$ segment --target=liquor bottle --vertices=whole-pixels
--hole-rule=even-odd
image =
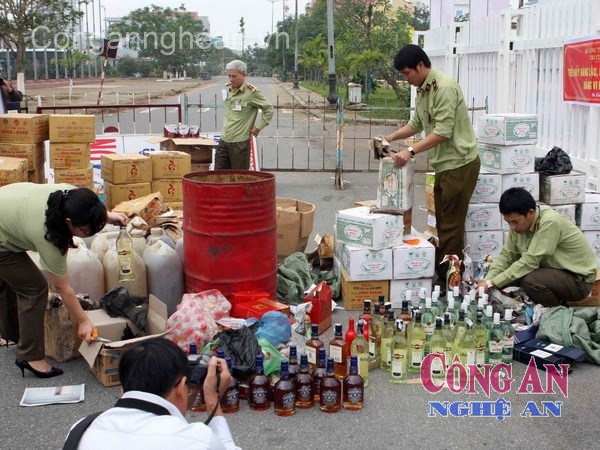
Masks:
[[[513,357],[514,340],[515,330],[511,322],[512,320],[512,314],[513,310],[510,308],[505,309],[505,314],[504,321],[502,325],[502,329],[504,335],[502,343],[502,362],[509,364],[512,363]]]
[[[447,296],[447,307],[445,312],[449,313],[451,318],[451,324],[452,328],[454,328],[458,319],[458,311],[455,307],[455,302],[454,297],[451,291],[448,291]]]
[[[413,297],[412,291],[411,289],[407,289],[404,293],[404,300],[407,300],[408,302],[409,311],[413,311]]]
[[[296,345],[292,344],[291,343],[290,348],[290,349],[288,361],[289,361],[288,366],[288,371],[290,379],[293,381],[296,374],[298,373],[299,369],[297,355],[297,349]]]
[[[446,300],[445,298],[441,296],[441,287],[438,285],[434,285],[434,290],[432,294],[433,297],[434,293],[437,297],[438,301],[438,305],[440,309],[440,314],[446,310],[447,305]]]
[[[492,327],[493,327],[493,305],[486,305],[485,309],[484,310],[485,315],[484,316],[484,323],[488,332],[488,339],[489,339]]]
[[[401,303],[401,309],[400,313],[399,318],[402,319],[403,323],[407,325],[411,322],[411,318],[412,318],[410,309],[409,308],[409,301],[404,299]],[[403,331],[406,338],[407,336],[407,328],[409,327],[404,326]]]
[[[325,347],[320,347],[318,355],[318,365],[316,369],[312,372],[313,382],[313,394],[314,400],[317,404],[320,400],[320,385],[323,379],[326,375],[326,361],[327,357]]]
[[[250,377],[248,385],[248,393],[249,405],[251,409],[259,411],[265,410],[270,408],[269,394],[271,387],[268,377],[264,374],[263,363],[263,357],[261,353],[255,357],[255,373]]]
[[[295,412],[295,393],[294,384],[289,376],[288,365],[288,361],[284,360],[281,363],[280,378],[275,385],[273,390],[274,404],[274,411],[276,415],[283,416],[292,416]]]
[[[427,290],[426,288],[422,287],[419,291],[419,308],[422,312],[424,311],[426,306]],[[433,326],[435,327],[435,323]]]
[[[309,372],[307,356],[306,354],[302,354],[300,358],[300,368],[294,379],[295,391],[296,395],[295,406],[301,409],[305,409],[313,407],[314,403],[314,383],[312,375]]]
[[[429,347],[429,342],[433,336],[436,325],[435,315],[433,313],[431,309],[431,299],[426,297],[425,302],[425,307],[422,313],[422,322],[425,333],[427,342],[426,346]],[[429,353],[428,347],[425,354]]]
[[[424,356],[426,336],[421,319],[421,312],[417,311],[414,318],[415,320],[412,325],[409,339],[408,372],[413,373],[419,373],[422,361]]]
[[[344,378],[342,388],[343,386],[343,394],[342,403],[344,408],[350,410],[358,410],[362,409],[364,400],[364,381],[358,373],[358,359],[356,355],[350,357],[350,366],[348,375]]]
[[[363,332],[363,328],[364,322],[359,320],[357,327],[357,335],[352,344],[350,354],[357,356],[359,365],[358,367],[359,375],[363,378],[365,387],[368,385],[369,375],[369,364],[368,343],[364,336]]]
[[[478,367],[482,368],[485,363],[487,363],[487,337],[488,335],[487,330],[483,322],[483,314],[480,310],[477,313],[475,325],[473,327],[473,331],[475,339],[476,353],[476,362],[475,362]]]
[[[488,362],[493,365],[497,364],[502,362],[502,342],[504,338],[504,332],[502,329],[500,322],[500,313],[493,313],[493,326],[490,332],[488,343]]]
[[[382,315],[384,313],[385,309],[385,295],[381,294],[379,294],[378,297],[378,302],[380,311],[380,315]]]
[[[335,334],[333,339],[329,343],[329,354],[334,360],[335,377],[343,381],[347,373],[348,346],[342,335],[342,324],[335,324],[334,327]]]
[[[224,350],[220,348],[217,349],[217,355],[216,353],[217,358],[222,359],[226,358],[225,357]]]
[[[366,298],[363,302],[363,311],[361,315],[360,314],[360,319],[362,319],[368,323],[371,319],[372,315],[371,310],[371,300]]]
[[[351,316],[348,320],[348,328],[345,334],[345,340],[349,349],[351,346],[353,341],[356,336],[355,323],[355,319]]]
[[[434,332],[429,342],[430,350],[430,354],[434,354],[445,355],[446,349],[446,342],[443,330],[443,322],[442,318],[438,317],[435,320],[435,325]],[[432,363],[431,370],[431,375],[434,377],[443,377],[445,374],[445,369],[440,358],[435,358]]]
[[[369,346],[369,357],[370,361],[373,361],[380,357],[381,351],[381,339],[383,331],[384,323],[380,315],[380,309],[379,304],[375,304],[374,311],[371,319],[369,323],[369,336],[368,340]]]
[[[220,399],[220,402],[223,413],[231,413],[239,411],[239,393],[238,382],[232,374],[232,380],[229,386],[225,392]],[[230,373],[233,374],[232,369],[232,362],[230,356],[224,356]]]
[[[460,342],[465,333],[467,328],[467,324],[465,320],[465,313],[464,309],[460,309],[458,315],[458,320],[455,325],[454,330],[455,337],[454,342],[454,348],[457,349]]]
[[[384,371],[389,371],[391,367],[391,362],[392,342],[394,337],[395,331],[396,325],[395,327],[394,313],[390,310],[387,317],[382,335],[381,344],[381,352],[380,369]]]
[[[318,325],[313,323],[311,326],[311,339],[306,342],[306,348],[305,348],[308,358],[309,366],[312,370],[316,369],[318,362],[318,353],[319,349],[324,347],[324,343],[320,340],[319,336]]]
[[[334,362],[333,358],[329,357],[326,364],[326,375],[320,383],[320,409],[325,412],[332,413],[340,411],[342,402],[342,388],[341,381],[335,377]]]
[[[455,302],[455,306],[458,302],[458,304],[462,303],[463,297],[460,292],[460,287],[458,286],[453,286],[452,291],[453,291],[453,295]]]
[[[452,328],[451,323],[451,315],[448,313],[444,313],[442,331],[443,336],[444,334],[445,346],[446,370],[452,363],[452,361],[456,352],[454,345],[454,340],[455,334]]]
[[[443,311],[440,309],[438,299],[439,301],[439,294],[434,293],[433,291],[431,298],[431,310],[434,315],[434,317],[441,317]]]
[[[134,254],[133,245],[133,241],[125,226],[121,226],[119,234],[116,241],[116,247],[118,255],[119,277],[118,275],[119,282],[128,281],[135,281],[135,275],[133,268],[134,263],[133,260]]]
[[[392,303],[390,302],[385,302],[384,307],[384,311],[382,317],[387,317],[390,310],[391,311],[392,309]]]
[[[402,319],[396,319],[396,329],[392,343],[391,369],[387,380],[391,383],[404,383],[407,378],[408,345],[408,344],[404,334],[404,323]]]
[[[465,369],[469,366],[473,366],[475,364],[476,352],[477,352],[476,347],[474,335],[471,325],[467,325],[465,332],[460,341],[458,345],[458,352],[461,363]],[[465,373],[465,371],[461,371],[461,373]]]

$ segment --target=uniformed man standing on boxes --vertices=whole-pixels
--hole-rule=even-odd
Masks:
[[[273,116],[274,110],[272,105],[257,88],[245,81],[247,74],[247,66],[243,61],[234,60],[225,65],[229,81],[222,93],[224,102],[224,122],[215,158],[215,170],[232,169],[248,170],[250,166],[251,147],[251,138],[258,135],[261,130],[269,124]],[[255,124],[259,109],[262,110],[262,116],[259,122]]]

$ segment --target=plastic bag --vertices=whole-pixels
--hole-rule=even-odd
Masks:
[[[222,331],[219,335],[217,346],[224,351],[225,355],[230,357],[232,361],[233,376],[240,381],[246,380],[254,373],[255,367],[255,359],[256,355],[261,354],[261,347],[255,335],[258,326],[258,322],[249,327],[243,327],[239,329],[229,329]]]
[[[281,361],[285,359],[276,347],[271,344],[268,340],[261,338],[257,340],[264,355],[264,361],[263,365],[264,369],[264,374],[268,376],[273,373],[280,371]]]
[[[256,337],[259,339],[265,339],[275,346],[286,343],[289,341],[291,334],[291,326],[289,318],[284,314],[278,311],[270,311],[264,314],[263,314],[259,322],[259,327],[256,333]]]
[[[573,168],[569,155],[565,151],[560,148],[555,146],[542,158],[535,158],[535,171],[539,172],[543,175],[550,175],[567,174],[571,172]]]

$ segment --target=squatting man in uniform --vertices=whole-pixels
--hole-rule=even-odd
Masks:
[[[219,143],[216,150],[215,161],[215,170],[231,169],[248,170],[250,166],[251,138],[258,135],[262,129],[271,122],[274,112],[273,106],[256,87],[246,82],[247,66],[243,61],[234,60],[225,65],[229,81],[222,93],[224,102],[224,121]],[[259,108],[262,112],[262,116],[258,124],[256,121]]]

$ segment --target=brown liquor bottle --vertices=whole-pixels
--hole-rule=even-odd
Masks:
[[[288,361],[281,361],[280,379],[275,385],[273,390],[274,404],[274,411],[276,415],[283,416],[292,416],[295,412],[295,390],[293,381],[290,379],[288,369]]]
[[[251,377],[249,381],[248,396],[250,408],[259,411],[265,410],[270,408],[269,392],[271,388],[268,377],[264,374],[263,361],[263,357],[261,353],[260,355],[256,355],[255,372]]]
[[[314,387],[313,378],[309,371],[307,358],[307,354],[302,354],[300,358],[300,368],[294,379],[294,381],[296,396],[295,407],[302,409],[312,408],[314,405]]]
[[[231,413],[239,411],[239,391],[238,384],[237,380],[233,377],[231,357],[227,356],[225,358],[229,371],[232,375],[232,380],[228,388],[222,396],[220,402],[223,413]]]
[[[350,361],[350,366],[349,373],[343,381],[343,397],[342,402],[345,409],[352,410],[359,410],[363,408],[364,394],[364,380],[358,373],[358,356],[352,355]]]
[[[318,363],[318,353],[320,348],[324,348],[324,344],[319,337],[318,324],[311,324],[311,339],[306,342],[306,352],[308,359],[309,366],[311,370],[316,370]]]
[[[338,379],[343,380],[347,374],[348,345],[344,339],[342,333],[342,324],[334,324],[335,336],[329,343],[329,355],[334,358],[334,365],[335,377]]]
[[[319,349],[318,367],[314,370],[312,374],[313,380],[313,387],[314,401],[319,403],[320,399],[320,387],[321,381],[325,378],[326,374],[326,351],[324,347]]]
[[[321,381],[320,388],[320,409],[325,412],[331,413],[340,412],[342,400],[342,384],[339,380],[335,378],[334,365],[334,360],[330,356],[327,360],[327,369],[326,377]]]

